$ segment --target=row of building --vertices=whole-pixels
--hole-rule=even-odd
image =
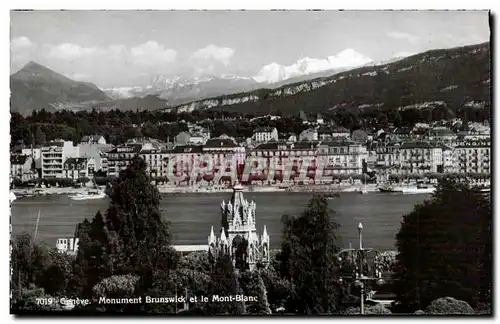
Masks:
[[[25,181],[38,177],[47,178],[68,178],[76,180],[80,178],[90,178],[97,172],[110,176],[116,176],[129,165],[134,157],[141,157],[146,161],[149,174],[153,177],[168,177],[168,162],[175,158],[177,171],[181,166],[184,172],[190,173],[197,157],[209,154],[217,165],[230,158],[235,161],[237,166],[243,166],[248,157],[267,158],[267,165],[276,161],[281,165],[308,157],[312,164],[317,166],[320,159],[326,161],[329,172],[333,174],[361,174],[373,171],[382,176],[395,174],[454,173],[490,173],[490,155],[491,144],[489,134],[466,131],[456,133],[442,127],[431,128],[421,131],[396,129],[391,132],[380,132],[373,134],[367,134],[362,131],[356,131],[351,134],[345,129],[322,125],[302,132],[298,138],[280,140],[275,128],[256,128],[253,140],[240,142],[224,135],[217,138],[209,138],[209,133],[202,133],[195,143],[188,140],[165,144],[155,140],[132,140],[122,145],[114,146],[107,144],[102,136],[85,137],[83,142],[77,145],[67,141],[54,141],[41,148],[26,148],[17,153],[11,155],[11,176]]]

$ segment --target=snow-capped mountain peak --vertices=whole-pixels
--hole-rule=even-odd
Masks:
[[[352,49],[346,49],[333,56],[328,56],[328,61],[333,69],[344,68],[350,68],[357,67],[368,64],[373,62],[373,60],[359,53]]]
[[[362,66],[373,62],[371,59],[359,53],[352,49],[345,49],[337,54],[324,59],[316,59],[307,57],[300,59],[295,63],[289,66],[285,66],[274,63],[264,66],[254,78],[254,80],[260,83],[275,83],[295,77],[331,70],[340,70]]]
[[[260,83],[276,83],[282,80],[289,78],[286,67],[276,63],[272,63],[263,67],[258,74],[254,78],[254,80]]]

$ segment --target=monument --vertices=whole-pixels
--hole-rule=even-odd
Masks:
[[[259,263],[266,267],[269,262],[269,255],[270,239],[265,224],[261,237],[257,234],[255,217],[256,205],[254,201],[248,202],[243,195],[243,188],[240,184],[236,184],[233,188],[233,193],[231,198],[226,204],[223,200],[221,204],[222,220],[222,227],[218,238],[214,233],[213,225],[210,234],[208,238],[209,252],[210,257],[215,260],[222,255],[229,255],[235,267],[241,270],[254,270],[257,264]]]

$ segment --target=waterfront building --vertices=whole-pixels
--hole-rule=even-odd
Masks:
[[[162,147],[160,143],[152,142],[136,142],[134,143],[117,146],[107,153],[107,161],[108,175],[114,176],[118,176],[120,172],[126,169],[127,167],[135,157],[141,157],[146,163],[147,167],[146,171],[150,177],[163,177],[167,176],[168,151]]]
[[[363,162],[366,162],[368,158],[368,152],[365,147],[361,144],[345,138],[339,138],[335,140],[321,142],[318,147],[318,157],[325,158],[327,162],[325,172],[332,175],[337,174],[363,174]]]
[[[210,154],[214,163],[215,168],[218,170],[221,165],[222,161],[231,162],[233,167],[235,166],[238,167],[244,165],[246,156],[246,151],[244,147],[238,145],[234,139],[229,137],[225,135],[222,135],[217,138],[207,140],[202,147],[203,154]],[[232,181],[236,181],[236,179],[232,179]]]
[[[439,145],[426,141],[405,141],[400,145],[399,149],[400,173],[405,174],[422,174],[430,172],[433,173],[444,173],[442,147]]]
[[[39,161],[41,157],[41,148],[22,148],[21,150],[21,154],[24,155],[30,156],[35,160],[35,164],[37,160]]]
[[[103,135],[90,135],[88,136],[83,136],[80,142],[82,144],[99,144],[103,145],[108,143],[106,141]]]
[[[64,163],[63,177],[75,180],[82,178],[91,178],[94,174],[96,170],[96,166],[95,162],[93,158],[68,158]]]
[[[453,152],[455,151],[454,147],[442,143],[438,143],[441,147],[442,154],[443,170],[444,173],[453,173],[458,172],[458,161],[455,153]]]
[[[68,158],[73,157],[79,157],[79,150],[78,146],[74,146],[72,141],[68,141],[56,140],[41,148],[41,174],[42,178],[63,178],[64,163]]]
[[[34,159],[30,156],[27,155],[11,154],[10,159],[10,175],[12,179],[17,179],[24,182],[37,178],[37,174],[33,169]]]
[[[382,142],[378,143],[375,147],[376,156],[374,168],[378,170],[381,176],[387,176],[393,173],[398,173],[401,165],[400,156],[399,150],[401,145],[399,141],[391,141],[387,142]]]
[[[276,128],[268,127],[258,127],[260,128],[256,128],[253,132],[252,139],[254,142],[261,143],[269,142],[274,141],[278,141],[278,132]]]
[[[115,147],[110,144],[86,144],[80,144],[78,145],[80,157],[93,158],[95,163],[95,170],[98,171],[107,172],[107,152],[111,151]]]
[[[254,201],[248,202],[243,195],[243,187],[238,184],[234,186],[232,196],[226,204],[223,200],[221,204],[222,222],[222,228],[218,237],[215,235],[213,225],[208,238],[209,252],[209,256],[212,260],[216,260],[219,256],[224,255],[230,256],[234,266],[244,268],[239,270],[249,269],[251,271],[255,269],[258,263],[266,267],[269,262],[269,257],[270,239],[265,224],[261,236],[257,235],[256,224],[256,204]]]
[[[180,181],[172,181],[174,185],[177,185],[193,183],[201,179],[190,179],[189,176],[195,164],[196,159],[203,153],[203,147],[200,145],[176,145],[173,149],[166,152],[166,161],[168,167],[168,162],[174,159],[175,161],[171,167],[174,169],[169,171],[175,175],[179,175],[183,174],[187,175],[184,180]]]
[[[108,175],[118,177],[119,173],[127,168],[127,167],[135,157],[137,157],[142,148],[142,144],[126,144],[117,146],[108,152],[107,156],[108,166]]]
[[[464,139],[457,143],[455,150],[455,158],[458,163],[458,173],[484,173],[486,174],[491,172],[490,166],[491,148],[491,141],[488,139]]]
[[[139,152],[139,156],[146,162],[146,171],[149,176],[153,178],[156,177],[167,177],[168,151],[162,146],[158,143],[147,142],[147,143],[142,144],[141,148]]]
[[[308,178],[314,178],[315,166],[319,142],[300,141],[295,143],[275,142],[261,144],[251,151],[249,153],[249,157],[263,157],[266,161],[266,166],[263,166],[263,169],[268,169],[273,159],[277,159],[278,167],[282,167],[292,162],[294,171],[298,171],[299,161],[306,157],[313,158],[308,168]],[[297,175],[293,172],[290,179],[283,178],[283,174],[281,170],[276,170],[276,174],[268,174],[263,177],[269,182],[275,180],[283,183],[287,183]],[[263,179],[261,175],[250,175],[248,180],[251,182],[254,181],[262,181]]]

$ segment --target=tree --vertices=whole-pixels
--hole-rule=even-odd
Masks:
[[[15,299],[11,301],[11,313],[16,314],[29,313],[33,312],[48,311],[54,312],[63,310],[58,298],[56,298],[53,296],[46,294],[42,288],[34,288],[24,288],[19,292],[19,296]]]
[[[37,283],[48,295],[61,295],[66,291],[69,281],[72,276],[72,271],[74,259],[70,254],[62,253],[55,249],[51,249],[48,254],[48,265],[41,273]]]
[[[412,311],[422,309],[438,298],[445,296],[457,298],[466,302],[475,307],[480,303],[489,303],[492,276],[491,247],[491,207],[489,199],[479,194],[465,182],[459,179],[441,179],[435,193],[431,199],[415,207],[413,211],[404,217],[401,228],[396,237],[398,252],[394,286],[398,301]]]
[[[460,300],[450,297],[443,297],[445,298],[440,298],[433,301],[431,303],[425,310],[424,312],[428,314],[435,315],[461,315],[465,314],[470,315],[475,314],[474,310],[469,304],[464,301]]]
[[[105,218],[98,212],[89,227],[82,224],[82,236],[75,266],[76,286],[81,295],[90,298],[93,293],[93,287],[103,279],[115,275],[134,275],[140,277],[136,291],[139,296],[152,288],[155,272],[174,269],[177,263],[177,253],[170,247],[170,233],[169,224],[162,219],[159,208],[160,197],[157,188],[150,183],[150,179],[146,174],[146,164],[141,158],[135,158],[127,169],[123,171],[107,190],[110,202]]]
[[[227,256],[221,255],[217,259],[208,289],[209,293],[209,301],[206,305],[206,312],[211,315],[215,315],[228,314],[237,315],[245,313],[244,305],[241,301],[225,302],[215,300],[220,297],[241,295],[241,289],[239,285],[238,279],[235,273],[231,259]]]
[[[330,219],[328,202],[325,196],[314,196],[310,201],[308,206],[299,218],[285,218],[284,239],[282,245],[282,251],[280,255],[281,265],[281,275],[291,281],[295,288],[294,294],[295,298],[290,299],[292,309],[301,314],[320,314],[331,313],[336,310],[336,286],[334,277],[336,270],[335,264],[337,248],[335,233],[338,225]]]
[[[77,236],[79,239],[79,246],[73,270],[74,276],[70,282],[71,291],[73,295],[90,299],[93,295],[93,289],[95,285],[103,279],[113,274],[112,263],[112,251],[110,246],[109,237],[102,214],[98,211],[90,224],[86,219],[77,226]]]
[[[131,275],[116,275],[109,277],[102,280],[97,284],[93,288],[94,295],[97,302],[100,297],[119,299],[124,298],[138,298],[134,294],[136,285],[139,279],[139,277]],[[127,304],[112,304],[108,305],[99,305],[103,308],[102,310],[109,312],[123,312],[127,308]]]
[[[391,315],[392,313],[390,310],[379,304],[371,306],[366,306],[364,310],[364,315]],[[360,307],[350,307],[345,311],[342,313],[345,315],[360,315],[361,313]]]
[[[46,135],[42,130],[40,125],[37,125],[35,131],[35,144],[38,145],[44,145],[46,142]]]
[[[275,312],[279,309],[284,308],[289,298],[293,293],[294,286],[287,279],[281,278],[277,272],[272,269],[268,267],[260,270],[259,272],[267,291],[267,298],[269,305],[270,309]]]
[[[268,301],[267,296],[267,292],[266,287],[262,278],[259,272],[255,271],[247,271],[242,273],[240,279],[243,292],[245,296],[257,297],[257,301],[247,302],[246,305],[246,309],[248,314],[271,314],[271,310]]]
[[[20,293],[24,289],[35,286],[35,285],[48,264],[48,251],[42,246],[35,244],[31,235],[27,233],[22,233],[14,239],[12,243],[11,264],[12,273],[11,282],[11,286],[15,292]],[[14,293],[14,298],[17,298]]]
[[[105,225],[110,237],[113,253],[115,259],[113,272],[117,273],[142,275],[147,273],[152,274],[153,270],[160,269],[165,270],[175,268],[177,261],[177,255],[170,245],[171,238],[169,224],[162,219],[159,206],[160,196],[157,188],[151,184],[146,172],[146,163],[140,158],[135,158],[130,165],[108,189],[107,193],[110,199],[110,203],[106,215]]]

